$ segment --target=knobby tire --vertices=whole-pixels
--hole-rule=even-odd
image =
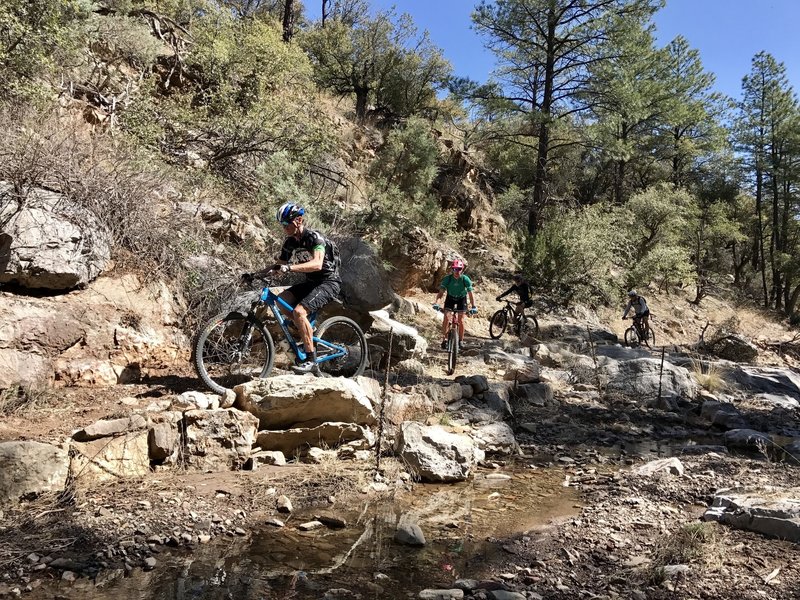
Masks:
[[[459,349],[458,338],[457,325],[453,324],[448,336],[448,367],[447,374],[450,375],[454,374]]]
[[[505,309],[500,309],[494,313],[490,321],[489,331],[491,339],[499,339],[504,332],[508,323],[508,318]]]
[[[360,327],[352,320],[346,317],[337,316],[328,319],[318,326],[315,336],[319,339],[343,347],[347,350],[346,355],[326,361],[317,362],[328,354],[335,351],[318,342],[315,345],[315,352],[314,359],[318,364],[320,371],[331,376],[339,376],[353,378],[362,375],[368,362],[368,351],[365,337]]]
[[[537,339],[539,338],[539,325],[535,316],[524,315],[517,328],[518,337],[522,338],[526,334],[530,334]]]

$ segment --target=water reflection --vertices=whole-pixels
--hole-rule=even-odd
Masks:
[[[334,512],[348,521],[344,529],[321,528],[304,532],[295,527],[313,517],[315,510],[293,516],[281,530],[266,526],[247,539],[233,538],[198,547],[191,552],[173,552],[158,555],[159,567],[151,572],[139,572],[97,588],[88,579],[43,590],[30,597],[102,600],[116,598],[171,600],[203,599],[322,598],[328,590],[345,589],[367,598],[387,598],[417,592],[426,587],[449,587],[457,577],[480,577],[483,566],[496,554],[500,538],[544,525],[555,518],[576,514],[576,491],[562,486],[563,473],[560,469],[532,471],[520,467],[509,480],[486,479],[487,472],[480,472],[473,481],[452,485],[417,485],[412,492],[398,492],[393,499],[365,500],[355,507],[337,507]],[[418,523],[428,542],[423,548],[402,547],[393,540],[400,515],[405,515]]]

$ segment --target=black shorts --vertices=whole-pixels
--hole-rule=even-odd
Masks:
[[[338,297],[340,293],[340,282],[335,280],[311,281],[309,280],[289,287],[286,291],[291,294],[295,302],[306,308],[308,312],[313,312],[318,311],[327,304]]]
[[[639,320],[637,319],[641,319],[645,317],[649,317],[650,316],[650,312],[651,311],[647,310],[642,313],[634,316],[633,318]]]
[[[466,305],[467,299],[466,297],[456,298],[448,295],[445,300],[444,305],[444,310],[459,311],[466,311]]]

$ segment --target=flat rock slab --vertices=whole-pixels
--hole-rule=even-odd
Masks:
[[[258,434],[255,444],[263,450],[281,452],[286,456],[293,456],[312,447],[332,448],[342,444],[362,440],[362,448],[370,448],[374,442],[374,437],[371,431],[353,423],[325,423],[317,427],[311,428],[297,428],[279,431],[263,431]]]
[[[758,490],[742,490],[719,493],[715,496],[711,506],[703,516],[705,521],[716,521],[735,527],[794,542],[800,542],[800,488],[787,489],[773,488],[766,488]]]
[[[234,387],[236,398],[236,407],[251,413],[259,419],[259,430],[272,429],[286,429],[294,427],[312,427],[327,422],[346,422],[361,425],[372,425],[376,423],[372,400],[364,389],[352,380],[343,378],[311,378],[293,375],[285,375],[266,379],[260,379]]]
[[[113,436],[141,430],[147,427],[147,421],[142,415],[132,415],[131,416],[112,420],[100,420],[78,431],[73,435],[73,439],[80,442],[86,442],[105,437]]]

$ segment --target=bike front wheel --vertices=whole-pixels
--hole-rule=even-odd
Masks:
[[[493,339],[497,339],[502,335],[506,328],[508,323],[507,313],[503,308],[494,313],[490,321],[489,329],[490,337]]]
[[[352,320],[346,317],[333,317],[324,321],[319,327],[315,336],[315,353],[314,360],[321,372],[329,375],[353,378],[362,375],[366,367],[368,359],[368,353],[366,339],[360,327]]]
[[[448,338],[448,361],[447,374],[450,375],[454,374],[459,348],[458,333],[455,331],[456,327],[455,324],[451,329]]]
[[[624,335],[624,342],[626,346],[630,347],[634,347],[639,345],[639,337],[635,327],[631,326],[625,330]]]
[[[214,392],[221,394],[237,385],[259,378],[267,377],[272,369],[275,355],[273,339],[262,323],[253,317],[235,312],[220,314],[214,317],[198,332],[193,347],[193,364],[199,377]]]

